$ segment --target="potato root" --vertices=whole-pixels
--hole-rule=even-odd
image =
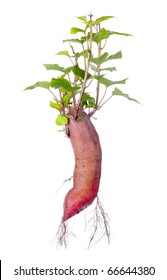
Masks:
[[[85,112],[80,109],[78,114],[83,116],[83,120],[77,119],[75,120],[75,110],[74,109],[69,112],[74,116],[74,119],[69,119],[69,123],[68,128],[69,128],[70,138],[74,153],[75,159],[75,167],[73,177],[73,187],[67,194],[65,198],[64,205],[64,210],[63,221],[67,220],[75,215],[91,204],[96,197],[98,192],[101,174],[101,165],[102,155],[100,143],[98,134],[89,117]]]

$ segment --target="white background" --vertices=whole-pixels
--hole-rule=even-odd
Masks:
[[[43,268],[56,266],[61,268],[65,268],[70,265],[77,269],[81,267],[106,269],[111,266],[155,266],[157,270],[156,276],[147,276],[147,279],[165,279],[166,238],[167,234],[166,219],[166,193],[167,137],[166,132],[167,108],[166,72],[167,58],[166,27],[167,23],[165,1],[145,1],[121,0],[111,1],[107,0],[99,1],[55,1],[51,0],[43,1],[2,0],[0,6],[0,80],[0,222],[0,257],[3,267],[3,279],[17,279],[13,275],[13,269],[21,265],[26,268],[33,266],[39,266]],[[23,92],[24,88],[40,80],[49,80],[53,73],[47,72],[41,64],[46,63],[57,63],[55,53],[68,47],[62,44],[62,40],[70,37],[70,27],[78,25],[75,16],[86,15],[91,12],[97,17],[105,15],[113,15],[117,18],[105,23],[108,29],[130,33],[135,37],[121,38],[112,36],[110,54],[121,49],[123,53],[123,59],[116,63],[118,70],[114,77],[118,79],[130,78],[125,86],[119,88],[140,101],[142,105],[128,101],[123,98],[116,97],[111,100],[97,116],[98,120],[94,122],[100,136],[103,152],[103,168],[99,196],[110,218],[111,236],[111,243],[108,247],[107,240],[103,239],[87,251],[90,231],[85,231],[85,217],[82,212],[68,224],[77,237],[71,236],[68,249],[57,249],[53,241],[62,216],[63,198],[72,183],[65,185],[57,192],[63,181],[72,175],[74,162],[73,155],[69,141],[62,133],[58,133],[55,123],[56,112],[49,107],[50,95],[43,90],[37,90],[30,92]],[[110,279],[108,275],[101,274],[96,279]],[[129,276],[117,276],[113,279],[129,279]],[[87,208],[86,215],[90,213]],[[80,275],[79,279],[85,278]]]

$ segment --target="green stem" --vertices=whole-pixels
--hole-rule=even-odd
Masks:
[[[93,42],[92,33],[92,22],[91,20],[92,16],[90,13],[90,37],[88,45],[88,56],[86,68],[85,73],[84,80],[82,86],[82,88],[80,96],[77,107],[75,117],[75,121],[77,118],[78,112],[79,110],[83,95],[85,91],[86,85],[88,74],[89,69],[90,65],[90,62],[92,50],[92,40]]]
[[[65,114],[65,110],[64,105],[62,101],[62,95],[60,90],[59,89],[60,101],[62,105],[62,110],[63,114]]]
[[[84,55],[84,68],[86,72],[86,57]],[[83,54],[85,50],[84,45],[85,44],[82,44]]]
[[[101,48],[102,50],[106,47],[107,39],[106,39],[103,47]]]
[[[75,51],[74,50],[73,46],[70,44],[70,46],[74,55],[75,59],[75,65],[79,64],[78,63],[78,59]],[[76,100],[75,97],[76,93],[75,89],[72,93],[72,95],[74,107],[76,107]],[[77,78],[74,74],[74,83],[73,84],[75,88],[77,83]]]
[[[100,86],[100,82],[98,81],[97,81],[96,94],[96,102],[95,106],[97,109],[98,105],[99,97]],[[98,44],[98,57],[102,56],[101,55],[101,40]],[[100,75],[100,63],[97,67],[97,73],[99,77]],[[97,27],[97,31],[100,32],[100,23]]]
[[[89,84],[86,85],[86,89],[87,88],[90,86],[94,79],[97,71],[95,71],[93,76],[92,77],[92,78],[89,83]]]
[[[99,97],[100,87],[100,83],[101,82],[97,81],[96,92],[96,100],[95,107],[89,114],[90,117],[94,115],[94,113],[98,110],[99,106],[98,101],[99,103]],[[102,51],[101,45],[101,41],[97,44],[98,52],[98,57],[102,56],[101,55],[101,49]],[[100,65],[101,64],[97,65],[97,73],[99,77],[100,75]],[[100,32],[100,25],[99,23],[96,27],[96,32]]]
[[[100,108],[113,97],[113,93],[108,99],[106,99],[100,107]]]
[[[106,87],[102,98],[98,105],[99,107],[100,105],[104,99],[107,91],[107,87]]]
[[[72,56],[68,56],[73,66],[75,65],[71,57]],[[71,48],[71,43],[70,46]]]
[[[70,84],[71,82],[71,81],[69,73],[67,74]]]
[[[59,101],[55,95],[51,90],[52,89],[48,89],[54,97],[55,100],[58,104],[59,102]]]

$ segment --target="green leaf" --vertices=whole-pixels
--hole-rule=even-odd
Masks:
[[[84,92],[82,99],[82,105],[90,108],[94,108],[95,106],[95,98],[91,96],[89,95],[91,94],[85,93]]]
[[[39,81],[37,82],[33,85],[26,88],[24,89],[27,90],[31,90],[36,88],[39,87],[47,89],[51,88],[50,87],[50,82],[44,81]]]
[[[71,72],[73,68],[73,66],[66,68],[62,67],[57,64],[44,64],[44,67],[48,70],[56,70],[64,73],[67,74]]]
[[[99,57],[95,58],[91,57],[90,61],[96,64],[97,65],[99,65],[107,61],[108,56],[108,52],[106,52]]]
[[[80,120],[84,119],[84,116],[82,115],[78,115],[77,119]]]
[[[87,17],[85,16],[81,16],[77,17],[77,18],[86,23],[87,21]]]
[[[97,70],[97,66],[96,68],[93,64],[90,64],[90,68],[95,72],[97,72],[98,68]]]
[[[98,24],[103,21],[107,20],[111,18],[114,18],[114,16],[104,16],[99,18],[98,18],[93,22],[93,26],[94,24]]]
[[[85,76],[85,70],[84,70],[78,67],[80,66],[76,65],[72,68],[74,69],[72,70],[75,75],[81,77],[83,80]],[[88,80],[91,76],[88,72],[88,76],[87,78]]]
[[[64,125],[68,123],[68,120],[66,116],[62,114],[60,114],[57,116],[56,123],[58,125]]]
[[[81,37],[81,39],[69,39],[63,40],[63,43],[66,42],[78,43],[83,44],[85,41],[86,43],[87,38],[86,40],[86,37]]]
[[[116,32],[114,31],[110,31],[110,35],[114,35],[127,36],[133,36],[133,35],[125,33]]]
[[[64,69],[64,71],[67,75],[69,73],[73,70],[73,66],[71,66],[69,67]]]
[[[115,84],[125,84],[127,79],[122,80],[118,81],[113,81],[100,76],[99,78],[99,76],[95,76],[95,80],[96,78],[99,82],[107,87],[108,87]]]
[[[54,102],[50,101],[50,107],[56,109],[61,112],[62,108],[62,105]]]
[[[108,52],[103,53],[100,57],[95,58],[91,57],[90,61],[96,64],[97,65],[99,65],[108,61],[112,59],[118,59],[122,58],[122,52],[120,51],[112,55],[108,56]]]
[[[59,78],[64,79],[66,75],[66,73],[65,73],[61,75],[60,74]]]
[[[83,80],[85,76],[85,71],[82,69],[78,67],[80,66],[76,65],[72,68],[74,69],[72,70],[75,75],[81,77]]]
[[[57,55],[64,55],[69,57],[70,56],[67,50],[63,50],[65,51],[61,51],[57,53],[55,54]]]
[[[65,68],[60,66],[57,64],[43,64],[46,69],[49,70],[55,70],[63,72],[65,72]]]
[[[79,28],[73,27],[72,27],[71,30],[71,34],[75,34],[81,32],[85,33],[83,32],[85,31]]]
[[[114,94],[112,95],[122,96],[128,99],[128,100],[136,102],[140,104],[140,102],[139,102],[135,99],[131,98],[128,94],[124,93],[119,89],[116,87],[112,93]]]
[[[65,105],[69,104],[69,102],[72,97],[72,93],[70,92],[69,92],[65,94],[62,99],[62,103]]]
[[[91,21],[89,20],[86,24],[85,29],[85,33],[86,31],[90,26]]]
[[[114,67],[108,67],[110,68],[104,68],[99,70],[102,71],[110,71],[111,72],[116,71],[116,68]]]
[[[99,31],[101,32],[96,33],[94,37],[93,36],[93,41],[95,41],[97,43],[103,40],[108,38],[110,35],[110,31],[105,29],[106,28],[103,28]]]
[[[79,58],[81,56],[85,57],[83,58],[88,58],[88,50],[85,50],[81,52],[76,54],[77,58]]]
[[[107,62],[108,61],[112,59],[121,59],[122,57],[122,52],[120,51],[112,55],[111,55],[107,58]]]
[[[89,93],[84,93],[82,99],[83,100],[91,100],[93,103],[94,101],[93,100],[95,100],[92,96],[91,97]]]
[[[76,87],[72,87],[70,83],[67,79],[60,78],[54,79],[56,78],[52,78],[50,85],[51,87],[57,89],[57,88],[61,89],[61,88],[68,92],[70,92],[78,88]]]

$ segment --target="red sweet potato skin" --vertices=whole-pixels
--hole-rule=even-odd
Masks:
[[[68,219],[78,213],[92,203],[98,193],[101,174],[101,165],[102,155],[100,143],[98,134],[89,117],[86,113],[81,110],[78,113],[84,117],[82,120],[69,119],[69,126],[70,138],[74,153],[75,159],[75,167],[73,177],[73,187],[67,194],[65,198],[64,205],[64,212],[63,219],[64,221]],[[71,110],[70,114],[75,116],[75,111]]]

